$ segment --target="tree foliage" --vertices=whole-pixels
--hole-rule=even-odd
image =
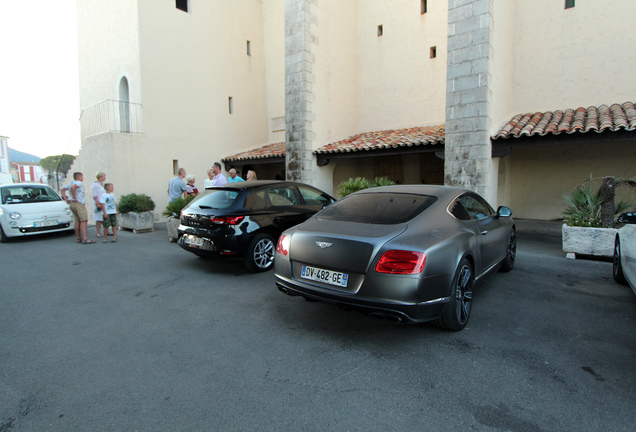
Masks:
[[[40,165],[47,170],[50,174],[54,173],[59,170],[60,173],[64,173],[66,175],[68,172],[76,157],[72,155],[62,154],[64,155],[59,155],[49,156],[44,158],[40,160]]]

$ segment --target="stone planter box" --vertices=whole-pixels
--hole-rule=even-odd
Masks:
[[[167,226],[169,237],[170,242],[176,242],[178,239],[178,228],[180,224],[180,220],[179,218],[169,217],[167,220]]]
[[[120,228],[132,230],[135,234],[137,233],[150,232],[154,231],[154,214],[153,210],[148,212],[136,213],[132,212],[120,214],[118,216],[118,223]]]
[[[608,228],[570,227],[563,223],[562,230],[562,239],[563,251],[567,253],[567,258],[575,259],[577,255],[583,255],[603,257],[613,257],[615,237],[618,229]]]

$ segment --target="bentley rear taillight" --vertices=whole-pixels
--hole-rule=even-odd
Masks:
[[[288,255],[289,242],[289,238],[285,235],[281,235],[279,238],[276,249],[276,252],[284,256]]]
[[[397,250],[392,250],[384,253],[378,262],[375,269],[378,273],[399,274],[416,274],[422,272],[424,268],[426,260],[426,255],[421,252]]]

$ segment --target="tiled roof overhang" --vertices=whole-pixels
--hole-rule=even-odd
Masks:
[[[501,128],[498,133],[492,136],[493,150],[493,156],[501,156],[509,153],[510,145],[537,144],[571,144],[587,142],[636,140],[636,109],[633,102],[626,102],[622,104],[604,105],[562,110],[521,114],[516,115]]]
[[[361,156],[361,154],[353,155],[351,153],[365,153],[386,150],[407,149],[411,150],[430,151],[434,151],[438,148],[432,148],[432,146],[443,145],[445,136],[445,125],[436,125],[438,126],[418,127],[370,132],[353,135],[346,139],[331,143],[317,149],[313,153],[317,155],[342,156],[350,155],[353,156]]]
[[[285,142],[270,144],[254,149],[223,158],[222,161],[226,163],[237,162],[247,163],[248,162],[260,162],[258,163],[277,162],[284,161],[285,155]]]
[[[322,166],[328,164],[330,159],[353,158],[371,156],[382,156],[434,152],[442,152],[445,139],[445,125],[435,125],[437,126],[418,127],[370,132],[353,135],[346,139],[331,143],[317,149],[313,152],[317,157],[317,165]]]

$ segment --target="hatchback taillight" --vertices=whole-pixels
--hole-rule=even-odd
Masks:
[[[285,235],[281,235],[279,238],[276,249],[276,252],[284,256],[288,255],[289,242],[289,238]]]
[[[392,250],[384,253],[378,262],[375,269],[378,273],[401,274],[416,274],[421,272],[424,268],[426,260],[426,255],[421,252],[397,250]]]
[[[236,225],[240,223],[244,220],[244,216],[212,216],[211,218],[210,216],[210,221],[215,224],[222,225]]]

